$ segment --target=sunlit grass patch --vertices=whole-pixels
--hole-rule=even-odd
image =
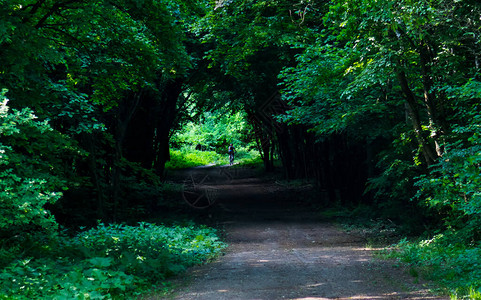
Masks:
[[[199,166],[214,165],[225,165],[229,163],[229,159],[228,154],[220,154],[214,151],[204,151],[194,150],[190,147],[186,147],[178,150],[171,150],[170,154],[171,158],[166,164],[166,169],[181,169]],[[254,150],[249,151],[241,148],[236,153],[234,161],[236,165],[249,166],[254,166],[262,164],[262,161],[258,152]]]
[[[226,164],[228,160],[228,156],[224,157],[214,151],[207,151],[191,150],[187,148],[185,148],[178,150],[170,150],[170,160],[166,164],[166,169],[180,169],[213,164]]]

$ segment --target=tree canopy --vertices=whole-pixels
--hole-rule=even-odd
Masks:
[[[475,0],[389,0],[271,1],[237,0],[198,1],[184,0],[60,0],[0,0],[0,174],[1,198],[0,237],[7,239],[35,230],[57,231],[59,223],[65,226],[91,226],[98,221],[119,222],[148,215],[147,208],[159,209],[157,199],[168,202],[163,193],[165,167],[172,146],[201,144],[224,155],[226,143],[234,141],[259,151],[266,171],[272,171],[279,160],[285,179],[312,178],[327,196],[316,199],[320,204],[371,205],[382,216],[398,222],[410,223],[414,229],[449,232],[457,241],[475,244],[481,240],[480,156],[481,82],[479,76],[481,48],[481,5]],[[132,206],[139,214],[132,217]]]

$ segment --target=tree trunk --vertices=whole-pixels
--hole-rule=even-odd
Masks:
[[[177,79],[169,81],[162,93],[161,102],[162,103],[161,110],[157,117],[154,139],[156,155],[153,165],[157,175],[164,176],[165,164],[170,158],[169,142],[172,127],[177,114],[177,102],[182,91],[184,80],[178,77]]]
[[[102,186],[105,182],[102,183],[103,176],[100,175],[101,171],[99,171],[97,160],[97,150],[95,146],[95,140],[92,134],[85,134],[86,148],[89,152],[89,156],[87,158],[87,163],[89,171],[91,174],[90,178],[97,198],[97,206],[96,216],[98,220],[103,220],[105,216],[104,213],[107,196]]]
[[[431,132],[431,137],[435,142],[437,158],[443,156],[443,144],[442,140],[447,128],[444,120],[442,104],[436,98],[436,94],[433,89],[433,82],[431,66],[430,66],[433,62],[431,51],[427,44],[421,47],[420,54],[420,62],[424,96],[424,103],[426,107],[430,124],[429,125]]]
[[[272,140],[273,138],[272,134],[274,129],[270,133],[271,125],[264,122],[261,122],[261,118],[257,116],[251,112],[247,112],[249,121],[254,129],[254,134],[256,141],[257,147],[264,165],[265,171],[269,172],[273,170],[272,152],[271,154],[273,144]]]
[[[114,209],[113,214],[114,223],[119,215],[119,210],[123,210],[125,204],[120,200],[121,178],[121,163],[123,156],[123,146],[128,127],[133,116],[138,106],[141,97],[141,93],[135,93],[128,97],[127,97],[120,103],[117,111],[115,132],[114,137],[115,138],[114,153],[110,185],[111,185],[111,200]]]
[[[291,179],[294,177],[293,166],[293,158],[291,146],[292,142],[290,136],[289,130],[287,125],[282,124],[282,130],[279,130],[277,134],[279,153],[285,173],[286,179]]]
[[[426,139],[423,135],[422,127],[419,115],[418,106],[414,94],[410,88],[405,74],[403,70],[398,70],[397,75],[401,88],[406,98],[408,106],[408,110],[409,114],[413,127],[415,135],[419,145],[421,148],[425,161],[428,166],[433,164],[437,158],[437,156],[431,147]]]

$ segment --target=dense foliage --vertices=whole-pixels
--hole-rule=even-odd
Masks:
[[[46,209],[45,205],[54,203],[62,197],[62,192],[68,189],[68,184],[74,184],[70,179],[70,170],[64,166],[66,161],[81,157],[82,153],[75,144],[51,128],[48,123],[40,121],[28,107],[21,110],[10,109],[5,94],[5,89],[0,96],[0,164],[1,168],[0,179],[1,197],[0,237],[7,240],[26,232],[41,230],[50,231],[57,229],[57,224],[51,213]]]
[[[219,110],[211,113],[204,113],[195,121],[191,121],[185,124],[181,130],[173,137],[172,142],[176,147],[181,148],[184,146],[201,148],[197,150],[208,150],[226,154],[228,145],[232,143],[238,148],[245,148],[254,147],[252,138],[249,132],[249,125],[244,114],[240,112],[232,114],[224,110]]]
[[[113,225],[107,226],[101,223],[95,228],[81,232],[73,237],[58,235],[50,239],[48,243],[26,250],[24,257],[12,259],[0,272],[0,299],[36,299],[40,298],[63,299],[104,299],[133,297],[153,285],[158,285],[161,280],[185,270],[186,267],[203,262],[214,256],[226,246],[219,241],[215,231],[206,227],[184,226],[167,227],[146,223],[141,223],[137,226]]]
[[[315,180],[325,196],[319,202],[352,207],[369,204],[377,217],[388,218],[412,233],[440,234],[449,238],[435,241],[454,255],[477,255],[480,243],[481,210],[480,147],[481,82],[479,76],[481,48],[481,5],[475,0],[401,0],[357,1],[349,0],[209,1],[173,0],[114,1],[70,0],[0,0],[0,208],[1,261],[5,266],[17,258],[17,265],[10,265],[11,271],[35,263],[25,255],[23,246],[35,241],[48,245],[61,227],[94,226],[98,219],[106,223],[133,222],[170,210],[162,179],[173,147],[171,167],[186,166],[185,157],[200,164],[224,156],[227,144],[234,142],[240,151],[257,150],[268,172],[274,169],[274,160],[280,159],[286,179],[305,177]],[[94,269],[105,263],[127,281],[134,279],[109,257],[98,260],[82,262]],[[468,268],[465,290],[481,288],[479,274]],[[123,290],[114,281],[112,290]],[[449,279],[458,275],[444,274]]]
[[[479,42],[481,5],[474,1],[365,1],[333,0],[316,2],[310,1],[241,1],[225,2],[208,16],[206,43],[217,42],[207,57],[214,68],[225,74],[226,79],[237,84],[222,86],[223,90],[236,94],[248,107],[254,107],[253,126],[261,125],[257,135],[264,145],[261,153],[266,161],[271,150],[280,154],[287,177],[314,176],[329,196],[328,202],[354,206],[361,204],[375,205],[377,216],[388,217],[411,231],[445,232],[452,247],[460,245],[476,250],[479,245],[479,171],[479,57],[481,50]],[[479,289],[481,281],[476,272],[470,272],[471,279],[467,284]],[[265,111],[277,118],[265,118]],[[274,95],[280,91],[280,99]]]
[[[169,136],[184,97],[188,76],[197,54],[190,51],[195,40],[188,38],[192,22],[202,13],[203,4],[186,1],[54,1],[2,1],[0,26],[1,30],[0,87],[8,89],[9,106],[17,110],[32,109],[41,121],[48,120],[54,132],[59,133],[57,139],[78,147],[76,157],[67,157],[68,150],[56,157],[41,149],[32,149],[52,166],[56,176],[58,161],[67,172],[59,180],[69,179],[75,182],[68,185],[69,190],[56,206],[57,210],[65,213],[64,218],[70,218],[77,208],[75,202],[94,211],[86,217],[112,221],[127,217],[129,206],[144,205],[141,199],[126,197],[141,184],[149,185],[152,197],[161,197],[156,186],[163,174],[164,165],[168,157]],[[83,211],[74,218],[80,223],[86,223]],[[58,143],[59,151],[62,143],[44,139],[49,148]],[[9,143],[15,143],[18,139],[14,138]],[[15,144],[7,145],[14,148]]]

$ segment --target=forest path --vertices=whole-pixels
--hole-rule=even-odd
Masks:
[[[193,180],[207,185],[211,191],[209,195],[216,198],[216,204],[204,216],[225,230],[225,238],[229,246],[224,255],[209,264],[193,268],[182,278],[174,279],[174,285],[178,288],[165,299],[204,299],[208,300],[225,299],[383,299],[450,299],[440,297],[430,296],[426,287],[401,269],[394,266],[392,262],[372,258],[374,250],[366,247],[366,241],[360,236],[343,232],[334,225],[322,221],[314,211],[303,203],[303,195],[308,192],[300,188],[293,189],[277,184],[273,181],[256,178],[244,170],[212,168],[208,169],[195,169],[181,175],[185,177],[187,182]]]

